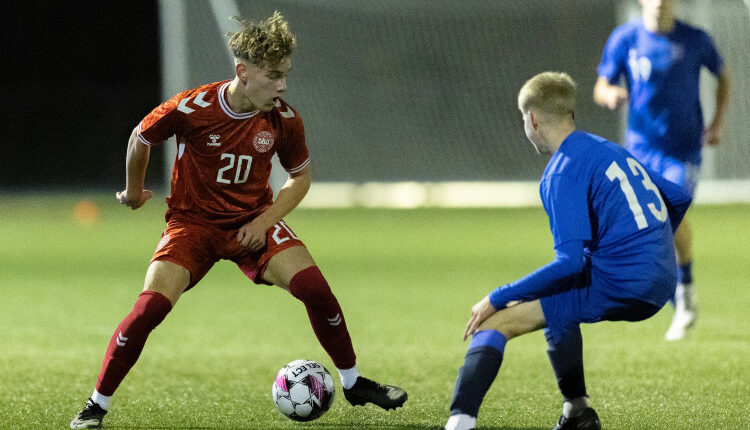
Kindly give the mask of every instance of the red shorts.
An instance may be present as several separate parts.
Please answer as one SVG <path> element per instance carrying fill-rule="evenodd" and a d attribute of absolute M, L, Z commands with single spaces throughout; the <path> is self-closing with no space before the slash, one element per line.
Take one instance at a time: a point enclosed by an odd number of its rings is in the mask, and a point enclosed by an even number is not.
<path fill-rule="evenodd" d="M 272 257 L 284 250 L 296 246 L 305 246 L 282 219 L 268 230 L 266 238 L 266 246 L 255 253 L 244 248 L 236 240 L 237 229 L 224 229 L 191 220 L 174 214 L 169 220 L 155 251 L 151 261 L 162 260 L 170 261 L 189 270 L 191 277 L 187 290 L 199 282 L 216 262 L 222 259 L 230 260 L 237 264 L 241 271 L 255 283 L 267 284 L 262 277 L 268 263 Z"/>

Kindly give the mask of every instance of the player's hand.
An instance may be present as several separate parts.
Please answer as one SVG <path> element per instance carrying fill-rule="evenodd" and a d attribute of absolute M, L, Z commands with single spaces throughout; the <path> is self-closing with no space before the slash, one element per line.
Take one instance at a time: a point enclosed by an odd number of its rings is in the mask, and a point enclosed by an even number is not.
<path fill-rule="evenodd" d="M 721 136 L 721 132 L 719 127 L 713 124 L 712 124 L 704 129 L 702 136 L 702 144 L 710 146 L 715 146 L 719 144 Z"/>
<path fill-rule="evenodd" d="M 611 110 L 615 110 L 619 108 L 627 102 L 629 96 L 627 91 L 625 88 L 618 86 L 612 86 L 606 101 L 607 107 Z"/>
<path fill-rule="evenodd" d="M 148 190 L 142 190 L 139 194 L 133 193 L 128 193 L 127 190 L 124 190 L 116 193 L 116 197 L 120 203 L 124 205 L 129 207 L 134 210 L 142 206 L 148 200 L 153 197 L 152 191 Z"/>
<path fill-rule="evenodd" d="M 237 235 L 237 240 L 239 244 L 248 250 L 253 252 L 258 251 L 265 247 L 266 243 L 266 237 L 268 228 L 257 218 L 246 224 L 239 229 Z"/>
<path fill-rule="evenodd" d="M 468 337 L 473 335 L 477 330 L 477 329 L 483 322 L 497 311 L 490 302 L 489 296 L 485 296 L 483 299 L 472 307 L 472 314 L 467 324 L 463 338 L 464 342 Z"/>

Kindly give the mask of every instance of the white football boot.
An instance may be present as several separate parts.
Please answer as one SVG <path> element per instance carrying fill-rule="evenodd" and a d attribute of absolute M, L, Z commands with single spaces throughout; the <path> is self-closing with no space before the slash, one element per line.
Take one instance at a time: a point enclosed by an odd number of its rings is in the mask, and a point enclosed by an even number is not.
<path fill-rule="evenodd" d="M 676 288 L 675 295 L 675 310 L 671 324 L 665 335 L 666 341 L 674 341 L 683 339 L 686 335 L 687 331 L 694 326 L 697 319 L 698 309 L 695 296 L 693 292 L 693 288 L 692 284 L 685 284 L 679 283 Z"/>

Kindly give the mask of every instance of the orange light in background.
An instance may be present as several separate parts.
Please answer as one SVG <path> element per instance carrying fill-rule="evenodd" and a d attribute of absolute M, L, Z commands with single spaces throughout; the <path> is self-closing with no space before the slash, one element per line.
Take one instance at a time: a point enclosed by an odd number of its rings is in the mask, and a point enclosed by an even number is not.
<path fill-rule="evenodd" d="M 80 225 L 85 226 L 89 226 L 95 223 L 98 218 L 99 214 L 99 209 L 97 205 L 93 202 L 88 200 L 81 200 L 80 202 L 76 203 L 73 209 L 73 217 L 75 222 Z"/>

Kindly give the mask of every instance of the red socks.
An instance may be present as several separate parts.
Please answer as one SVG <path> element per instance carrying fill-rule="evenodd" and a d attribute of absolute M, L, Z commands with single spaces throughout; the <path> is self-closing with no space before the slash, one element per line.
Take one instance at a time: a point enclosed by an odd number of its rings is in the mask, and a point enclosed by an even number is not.
<path fill-rule="evenodd" d="M 151 331 L 160 324 L 172 308 L 170 301 L 160 293 L 152 291 L 144 291 L 139 295 L 131 312 L 124 318 L 115 331 L 109 343 L 103 362 L 102 368 L 97 381 L 96 390 L 104 396 L 111 396 L 115 391 L 130 369 L 136 362 Z"/>
<path fill-rule="evenodd" d="M 172 307 L 170 301 L 159 292 L 145 291 L 139 295 L 132 310 L 121 322 L 110 340 L 95 389 L 103 396 L 112 396 L 117 388 L 138 358 L 151 331 L 162 322 Z M 341 309 L 328 284 L 317 266 L 312 266 L 297 273 L 290 281 L 289 289 L 292 295 L 304 303 L 315 334 L 337 368 L 348 369 L 356 365 L 356 357 Z"/>
<path fill-rule="evenodd" d="M 341 309 L 328 284 L 317 266 L 312 266 L 297 273 L 290 281 L 289 288 L 292 295 L 304 303 L 314 332 L 320 343 L 329 355 L 337 369 L 348 369 L 354 367 L 356 363 L 356 358 L 351 341 Z"/>

